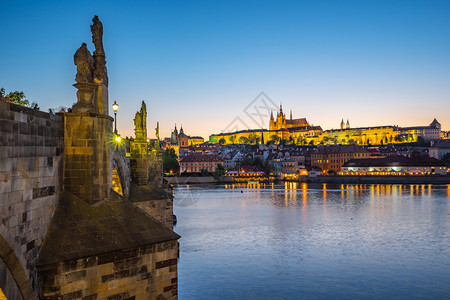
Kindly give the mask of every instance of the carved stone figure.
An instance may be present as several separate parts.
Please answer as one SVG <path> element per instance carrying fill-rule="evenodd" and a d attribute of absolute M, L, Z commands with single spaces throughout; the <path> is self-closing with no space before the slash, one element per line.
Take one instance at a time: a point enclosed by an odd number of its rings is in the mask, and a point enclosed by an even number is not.
<path fill-rule="evenodd" d="M 161 150 L 160 140 L 159 131 L 159 122 L 157 122 L 157 127 L 155 129 L 156 142 L 155 143 L 155 148 L 159 153 Z"/>
<path fill-rule="evenodd" d="M 142 118 L 142 128 L 146 130 L 147 126 L 146 127 L 147 114 L 146 109 L 146 105 L 144 101 L 142 101 L 142 103 L 140 111 Z"/>
<path fill-rule="evenodd" d="M 94 78 L 96 83 L 101 84 L 108 86 L 108 79 L 106 65 L 105 55 L 102 38 L 103 34 L 103 26 L 97 15 L 92 19 L 94 25 L 91 25 L 92 39 L 95 47 L 94 56 Z"/>
<path fill-rule="evenodd" d="M 140 112 L 138 112 L 140 111 L 136 112 L 134 120 L 135 130 L 136 131 L 141 130 L 143 129 L 142 122 L 142 116 Z"/>
<path fill-rule="evenodd" d="M 134 121 L 135 129 L 135 134 L 136 140 L 146 140 L 147 138 L 147 134 L 146 121 L 147 117 L 146 106 L 143 100 L 142 103 L 140 111 L 136 112 Z"/>
<path fill-rule="evenodd" d="M 78 49 L 74 55 L 74 62 L 77 67 L 76 82 L 79 83 L 93 83 L 93 59 L 91 54 L 87 48 L 86 43 L 82 43 L 81 47 Z"/>
<path fill-rule="evenodd" d="M 95 48 L 94 55 L 102 55 L 106 54 L 104 52 L 102 39 L 103 33 L 103 26 L 97 15 L 96 14 L 92 20 L 94 25 L 91 25 L 92 38 L 93 44 L 94 42 Z"/>
<path fill-rule="evenodd" d="M 155 135 L 158 141 L 160 140 L 159 131 L 159 122 L 157 122 L 157 127 L 155 129 Z"/>

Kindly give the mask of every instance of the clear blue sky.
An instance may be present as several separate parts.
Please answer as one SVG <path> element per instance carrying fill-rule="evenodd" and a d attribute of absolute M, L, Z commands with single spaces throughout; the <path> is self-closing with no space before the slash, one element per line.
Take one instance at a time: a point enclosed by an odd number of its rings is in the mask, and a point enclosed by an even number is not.
<path fill-rule="evenodd" d="M 0 31 L 2 43 L 0 50 L 0 85 L 9 90 L 23 90 L 31 101 L 37 101 L 43 110 L 60 106 L 70 107 L 76 100 L 74 53 L 83 41 L 93 51 L 90 28 L 92 17 L 97 14 L 104 25 L 104 44 L 108 66 L 110 103 L 119 102 L 118 127 L 123 136 L 132 134 L 134 112 L 139 110 L 141 100 L 146 100 L 149 113 L 148 125 L 152 136 L 156 121 L 160 122 L 162 136 L 168 136 L 175 123 L 182 124 L 187 134 L 205 136 L 222 131 L 235 117 L 245 118 L 243 110 L 262 90 L 276 103 L 282 103 L 285 111 L 292 109 L 294 117 L 306 117 L 309 122 L 324 129 L 337 128 L 342 118 L 349 119 L 352 126 L 397 125 L 404 126 L 427 125 L 436 117 L 446 130 L 450 129 L 450 1 L 297 1 L 44 1 L 2 1 L 0 12 Z"/>

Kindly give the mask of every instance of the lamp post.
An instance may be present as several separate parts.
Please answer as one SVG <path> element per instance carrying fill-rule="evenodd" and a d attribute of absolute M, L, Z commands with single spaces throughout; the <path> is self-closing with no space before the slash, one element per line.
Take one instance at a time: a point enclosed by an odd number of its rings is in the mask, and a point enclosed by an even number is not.
<path fill-rule="evenodd" d="M 118 134 L 117 133 L 117 120 L 116 115 L 117 117 L 117 111 L 119 106 L 116 102 L 115 100 L 114 103 L 112 106 L 114 113 L 115 126 L 114 127 L 114 133 Z"/>

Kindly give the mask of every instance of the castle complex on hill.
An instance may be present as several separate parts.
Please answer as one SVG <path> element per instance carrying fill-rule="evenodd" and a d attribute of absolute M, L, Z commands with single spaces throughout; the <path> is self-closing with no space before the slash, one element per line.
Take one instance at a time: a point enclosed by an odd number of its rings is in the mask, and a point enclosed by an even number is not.
<path fill-rule="evenodd" d="M 210 143 L 241 144 L 249 144 L 262 143 L 270 141 L 277 143 L 283 141 L 299 145 L 336 144 L 342 144 L 375 145 L 393 143 L 414 142 L 421 138 L 426 141 L 440 139 L 441 135 L 441 125 L 435 118 L 429 126 L 402 127 L 396 126 L 382 126 L 351 128 L 348 118 L 346 124 L 343 118 L 340 124 L 340 129 L 322 130 L 321 126 L 311 126 L 305 118 L 292 119 L 292 109 L 288 120 L 280 104 L 280 108 L 275 119 L 272 112 L 271 113 L 268 130 L 264 129 L 252 129 L 226 133 L 214 134 L 210 136 Z"/>

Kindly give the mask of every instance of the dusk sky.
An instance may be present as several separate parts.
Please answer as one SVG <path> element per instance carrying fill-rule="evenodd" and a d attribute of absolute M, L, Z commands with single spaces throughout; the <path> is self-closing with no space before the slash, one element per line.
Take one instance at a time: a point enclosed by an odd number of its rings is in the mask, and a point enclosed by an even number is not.
<path fill-rule="evenodd" d="M 0 31 L 2 42 L 0 49 L 0 85 L 8 91 L 23 90 L 29 100 L 37 102 L 44 111 L 62 106 L 69 107 L 76 101 L 74 53 L 84 41 L 93 52 L 90 28 L 93 16 L 98 15 L 104 26 L 103 44 L 105 49 L 109 79 L 109 101 L 119 103 L 118 130 L 124 137 L 132 135 L 134 113 L 139 110 L 142 99 L 147 103 L 149 136 L 153 138 L 156 121 L 160 121 L 161 137 L 168 137 L 175 123 L 189 135 L 200 135 L 207 139 L 210 134 L 221 132 L 238 116 L 250 127 L 255 128 L 243 111 L 262 91 L 278 105 L 282 103 L 287 116 L 292 108 L 294 118 L 306 117 L 309 123 L 326 129 L 337 128 L 342 118 L 348 119 L 353 127 L 384 125 L 412 126 L 429 124 L 436 117 L 445 131 L 450 129 L 450 1 L 408 1 L 135 1 L 2 1 L 0 12 Z"/>

